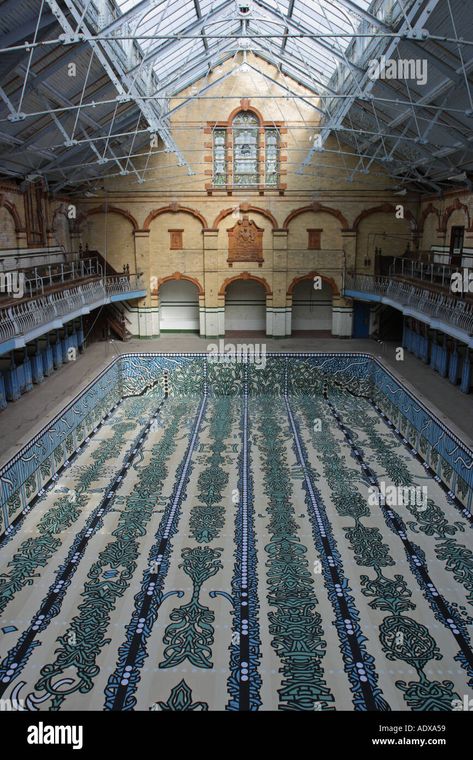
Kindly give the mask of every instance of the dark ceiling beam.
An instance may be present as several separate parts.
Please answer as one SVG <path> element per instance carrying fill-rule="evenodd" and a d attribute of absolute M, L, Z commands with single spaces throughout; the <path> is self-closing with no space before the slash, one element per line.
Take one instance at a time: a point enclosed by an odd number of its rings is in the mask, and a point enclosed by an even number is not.
<path fill-rule="evenodd" d="M 53 14 L 48 11 L 42 14 L 41 18 L 38 20 L 37 16 L 30 18 L 23 22 L 19 26 L 12 29 L 8 32 L 0 36 L 0 49 L 8 48 L 19 43 L 23 43 L 27 41 L 31 42 L 36 30 L 41 30 L 45 31 L 57 23 Z M 0 12 L 4 9 L 0 6 Z M 28 54 L 24 50 L 24 55 Z"/>

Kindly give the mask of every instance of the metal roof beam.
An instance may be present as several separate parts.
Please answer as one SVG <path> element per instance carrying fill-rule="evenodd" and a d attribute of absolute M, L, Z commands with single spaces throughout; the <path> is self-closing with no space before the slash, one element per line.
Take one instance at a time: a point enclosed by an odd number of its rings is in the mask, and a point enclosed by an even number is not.
<path fill-rule="evenodd" d="M 200 5 L 199 0 L 194 0 L 194 5 L 197 17 L 202 20 L 202 14 Z M 209 47 L 205 34 L 202 36 L 204 46 L 206 51 L 208 51 Z"/>
<path fill-rule="evenodd" d="M 209 22 L 217 20 L 222 16 L 227 18 L 226 12 L 230 6 L 233 6 L 233 0 L 225 0 L 223 3 L 207 15 L 205 19 L 198 18 L 190 24 L 178 32 L 176 32 L 176 38 L 155 46 L 148 50 L 140 64 L 135 66 L 128 70 L 127 74 L 132 75 L 142 66 L 146 66 L 154 61 L 164 52 L 175 45 L 176 39 L 201 31 Z"/>
<path fill-rule="evenodd" d="M 324 41 L 318 38 L 314 30 L 314 35 L 311 39 L 312 43 L 321 49 L 331 58 L 335 58 L 340 61 L 346 66 L 356 72 L 365 72 L 361 67 L 347 60 L 346 56 Z M 310 34 L 309 30 L 294 20 L 278 14 L 272 7 L 262 0 L 254 0 L 252 1 L 271 16 L 276 19 L 279 25 L 287 24 L 288 27 L 293 29 L 300 34 Z"/>
<path fill-rule="evenodd" d="M 210 51 L 208 55 L 197 54 L 188 60 L 183 67 L 176 68 L 171 75 L 161 81 L 159 89 L 153 93 L 153 97 L 159 96 L 160 94 L 170 90 L 172 88 L 174 94 L 188 85 L 186 84 L 180 85 L 179 83 L 185 81 L 187 76 L 202 66 L 207 66 L 210 70 L 213 59 L 215 61 L 212 66 L 216 67 L 232 56 L 236 53 L 238 48 L 221 51 L 215 49 Z M 198 78 L 205 76 L 205 73 L 201 73 Z M 219 56 L 223 57 L 219 61 Z"/>
<path fill-rule="evenodd" d="M 285 85 L 267 74 L 258 70 L 257 68 L 247 63 L 248 66 L 257 73 L 259 74 L 272 83 L 276 85 L 291 95 L 296 99 L 300 100 L 313 109 L 325 115 L 323 110 L 319 106 L 315 105 L 312 101 L 306 99 L 303 95 L 296 93 Z M 289 73 L 288 76 L 292 76 Z M 285 72 L 281 69 L 284 74 Z"/>
<path fill-rule="evenodd" d="M 18 26 L 6 33 L 0 37 L 0 49 L 5 49 L 16 44 L 18 42 L 28 40 L 29 36 L 40 30 L 40 29 L 44 30 L 52 25 L 57 23 L 55 18 L 52 13 L 48 12 L 43 14 L 39 20 L 36 16 L 25 21 Z"/>
<path fill-rule="evenodd" d="M 393 31 L 392 27 L 391 27 L 379 19 L 368 10 L 361 8 L 351 0 L 337 0 L 338 4 L 342 6 L 347 10 L 381 30 L 389 32 Z"/>
<path fill-rule="evenodd" d="M 118 18 L 106 25 L 100 30 L 100 34 L 112 35 L 117 30 L 121 28 L 125 24 L 131 21 L 137 16 L 146 14 L 151 9 L 155 8 L 157 4 L 155 0 L 142 0 L 127 11 L 121 14 Z"/>
<path fill-rule="evenodd" d="M 416 0 L 407 13 L 399 30 L 399 35 L 389 41 L 385 54 L 386 58 L 390 58 L 400 43 L 403 34 L 408 32 L 412 33 L 423 29 L 430 15 L 438 4 L 439 0 Z M 310 150 L 307 156 L 302 163 L 300 171 L 303 173 L 304 168 L 309 165 L 315 152 L 323 147 L 332 129 L 339 127 L 353 104 L 359 96 L 346 92 L 347 96 L 337 108 L 335 113 L 331 116 L 318 138 L 316 143 Z M 371 91 L 377 80 L 368 78 L 368 72 L 363 70 L 357 82 L 357 86 L 365 95 Z"/>
<path fill-rule="evenodd" d="M 157 110 L 154 104 L 141 99 L 134 83 L 131 83 L 112 49 L 110 47 L 110 43 L 99 43 L 93 40 L 89 29 L 85 20 L 77 10 L 72 0 L 63 0 L 77 26 L 77 32 L 71 25 L 59 6 L 57 0 L 46 0 L 65 32 L 74 38 L 80 29 L 85 34 L 99 61 L 115 86 L 118 93 L 117 101 L 134 101 L 137 107 L 143 114 L 154 131 L 161 136 L 168 149 L 176 155 L 179 165 L 186 165 L 190 174 L 191 168 L 172 138 L 168 128 L 164 123 L 161 115 Z"/>
<path fill-rule="evenodd" d="M 209 83 L 199 90 L 199 92 L 195 94 L 190 96 L 168 111 L 168 117 L 185 107 L 188 103 L 193 101 L 203 95 L 207 92 L 223 82 L 230 76 L 234 73 L 235 69 L 234 68 L 223 74 L 215 80 Z"/>
<path fill-rule="evenodd" d="M 446 79 L 437 85 L 425 95 L 416 101 L 416 107 L 434 105 L 433 101 L 440 96 L 444 96 L 456 88 L 463 80 L 463 69 L 461 68 L 455 72 L 457 79 Z M 387 123 L 387 128 L 392 129 L 398 127 L 407 119 L 411 117 L 411 109 L 405 109 Z M 374 139 L 371 138 L 363 143 L 361 147 L 368 147 Z M 473 60 L 467 64 L 467 71 L 473 71 Z M 449 112 L 443 111 L 447 117 Z M 449 116 L 453 121 L 454 117 Z"/>
<path fill-rule="evenodd" d="M 267 60 L 274 66 L 280 69 L 283 64 L 289 64 L 294 70 L 306 75 L 306 82 L 305 86 L 316 94 L 320 94 L 321 89 L 327 90 L 327 85 L 325 81 L 322 81 L 323 73 L 312 67 L 309 62 L 298 57 L 291 52 L 285 51 L 284 56 L 280 56 L 278 51 L 275 52 L 274 48 L 263 39 L 256 39 L 257 45 L 252 48 L 252 52 L 257 55 L 260 49 L 266 52 L 265 60 Z"/>
<path fill-rule="evenodd" d="M 434 159 L 440 160 L 445 156 L 438 156 L 429 149 L 417 141 L 414 148 L 425 157 L 425 160 Z M 377 141 L 381 139 L 381 136 L 387 139 L 392 139 L 389 134 L 384 133 L 372 137 L 367 141 L 358 145 L 359 151 L 363 153 Z M 396 143 L 396 148 L 402 136 L 407 136 L 408 128 L 399 137 Z M 386 115 L 377 111 L 378 120 Z M 451 167 L 448 163 L 442 162 L 446 169 L 451 169 Z M 356 124 L 356 112 L 350 114 Z M 338 132 L 343 132 L 343 125 L 339 125 Z M 412 158 L 407 159 L 409 165 L 412 165 Z M 407 160 L 401 156 L 398 160 L 403 161 Z M 371 119 L 371 114 L 368 112 L 368 115 Z M 423 163 L 420 159 L 419 165 Z M 383 118 L 383 123 L 386 123 Z M 415 140 L 415 134 L 413 139 Z M 392 147 L 390 151 L 392 153 Z"/>
<path fill-rule="evenodd" d="M 42 168 L 42 171 L 54 170 L 70 158 L 72 158 L 87 149 L 88 146 L 80 143 L 66 150 L 52 161 Z M 119 132 L 127 126 L 130 122 L 134 123 L 137 119 L 137 112 L 133 111 L 122 115 L 116 122 L 116 131 Z M 108 123 L 101 125 L 97 124 L 97 128 L 94 134 L 85 133 L 92 142 L 94 138 L 105 140 L 108 136 L 110 140 L 114 140 L 114 134 L 109 135 L 107 130 Z"/>
<path fill-rule="evenodd" d="M 287 17 L 290 19 L 293 15 L 295 0 L 290 0 L 287 13 Z M 283 54 L 285 50 L 287 43 L 287 37 L 285 36 L 281 45 L 280 52 L 280 54 Z M 287 34 L 289 30 L 287 26 L 286 26 L 284 30 L 284 34 Z"/>

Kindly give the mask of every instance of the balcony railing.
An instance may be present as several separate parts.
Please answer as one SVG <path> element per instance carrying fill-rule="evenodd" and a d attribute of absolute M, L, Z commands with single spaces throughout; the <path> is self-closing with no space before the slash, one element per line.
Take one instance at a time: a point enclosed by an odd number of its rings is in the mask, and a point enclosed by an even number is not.
<path fill-rule="evenodd" d="M 22 276 L 22 287 L 23 293 L 20 298 L 30 299 L 44 295 L 49 290 L 70 286 L 75 282 L 86 279 L 103 277 L 103 269 L 96 256 L 67 263 L 61 263 L 28 269 L 20 269 L 4 273 L 0 271 L 0 275 L 7 283 L 9 278 L 14 273 Z M 0 292 L 0 308 L 2 308 L 2 300 L 11 301 L 13 295 L 3 288 Z"/>
<path fill-rule="evenodd" d="M 61 290 L 56 292 L 16 304 L 4 309 L 0 309 L 0 343 L 15 337 L 22 336 L 56 320 L 61 320 L 65 317 L 86 307 L 102 302 L 107 303 L 112 296 L 130 293 L 143 290 L 142 278 L 141 274 L 123 275 L 105 277 Z"/>
<path fill-rule="evenodd" d="M 457 298 L 433 291 L 407 282 L 403 282 L 386 277 L 379 276 L 346 274 L 344 290 L 348 296 L 353 291 L 376 295 L 390 299 L 404 306 L 410 307 L 430 318 L 442 321 L 463 331 L 469 335 L 473 335 L 473 305 Z"/>
<path fill-rule="evenodd" d="M 400 277 L 418 280 L 428 286 L 437 288 L 450 289 L 452 274 L 457 273 L 463 273 L 466 268 L 469 271 L 473 271 L 473 256 L 464 253 L 461 257 L 461 263 L 456 266 L 451 264 L 449 254 L 433 252 L 429 252 L 412 258 L 407 256 L 394 258 L 389 267 L 389 273 L 390 277 L 396 278 Z"/>

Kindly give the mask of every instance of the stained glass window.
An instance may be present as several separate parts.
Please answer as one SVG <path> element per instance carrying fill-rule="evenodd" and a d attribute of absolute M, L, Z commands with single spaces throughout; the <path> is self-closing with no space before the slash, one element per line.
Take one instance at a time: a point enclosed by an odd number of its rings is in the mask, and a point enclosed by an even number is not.
<path fill-rule="evenodd" d="M 265 131 L 265 184 L 269 186 L 277 186 L 279 183 L 279 136 L 277 128 L 267 128 Z"/>
<path fill-rule="evenodd" d="M 260 165 L 260 122 L 253 112 L 241 111 L 235 117 L 231 125 L 232 131 L 233 153 L 233 187 L 257 187 L 261 184 L 270 187 L 277 187 L 279 183 L 279 175 L 280 153 L 279 132 L 276 127 L 265 127 L 264 134 L 264 148 L 265 152 L 264 165 Z M 215 127 L 213 133 L 213 183 L 215 187 L 225 187 L 228 182 L 227 142 L 228 136 L 226 127 Z"/>
<path fill-rule="evenodd" d="M 214 131 L 214 186 L 225 186 L 227 182 L 227 168 L 226 145 L 226 128 L 216 128 Z"/>
<path fill-rule="evenodd" d="M 252 186 L 257 186 L 259 182 L 259 165 L 258 161 L 259 135 L 259 122 L 256 116 L 250 112 L 241 112 L 235 116 L 232 124 L 233 132 L 233 158 L 234 162 L 233 171 L 233 177 L 234 185 L 247 187 Z"/>

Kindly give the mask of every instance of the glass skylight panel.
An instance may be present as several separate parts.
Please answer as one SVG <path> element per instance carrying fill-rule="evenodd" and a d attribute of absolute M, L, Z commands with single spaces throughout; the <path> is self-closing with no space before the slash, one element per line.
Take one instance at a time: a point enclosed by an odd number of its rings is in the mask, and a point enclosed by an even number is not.
<path fill-rule="evenodd" d="M 321 90 L 321 83 L 328 83 L 337 69 L 345 66 L 343 59 L 363 16 L 336 0 L 254 0 L 246 29 L 253 38 L 246 41 L 235 3 L 224 0 L 164 0 L 150 5 L 131 18 L 131 28 L 137 35 L 138 43 L 161 81 L 176 72 L 175 81 L 179 80 L 179 72 L 187 72 L 193 63 L 197 72 L 208 59 L 210 66 L 218 65 L 224 53 L 227 57 L 239 49 L 259 52 L 276 65 L 300 65 L 312 71 L 314 77 L 313 88 Z M 391 14 L 400 0 L 381 0 L 374 2 L 367 0 L 352 0 L 351 5 L 380 18 Z M 139 5 L 140 0 L 116 0 L 122 14 Z M 170 39 L 140 39 L 139 35 L 169 35 Z M 177 38 L 173 36 L 186 33 L 200 39 Z M 242 29 L 242 37 L 234 36 L 239 30 Z"/>

